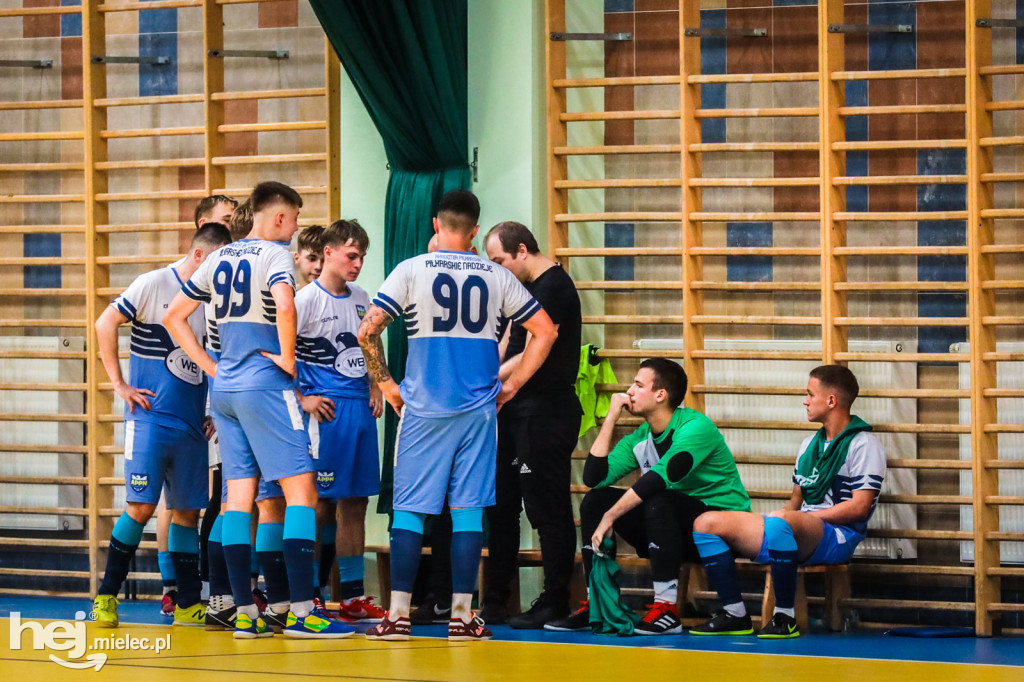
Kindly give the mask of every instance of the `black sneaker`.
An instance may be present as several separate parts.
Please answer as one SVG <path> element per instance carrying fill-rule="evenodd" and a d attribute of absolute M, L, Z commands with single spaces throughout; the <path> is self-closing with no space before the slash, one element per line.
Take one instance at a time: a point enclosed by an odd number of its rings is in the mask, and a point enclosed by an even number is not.
<path fill-rule="evenodd" d="M 727 612 L 723 611 L 716 615 L 708 622 L 690 629 L 688 633 L 696 635 L 748 635 L 754 632 L 749 614 L 741 617 L 733 616 Z"/>
<path fill-rule="evenodd" d="M 566 618 L 569 614 L 569 607 L 565 604 L 560 605 L 542 598 L 538 598 L 532 604 L 529 610 L 521 614 L 508 618 L 508 624 L 515 629 L 542 629 L 547 622 Z"/>
<path fill-rule="evenodd" d="M 451 617 L 451 604 L 442 605 L 431 599 L 422 604 L 410 613 L 409 618 L 410 624 L 415 625 L 443 624 L 448 623 Z"/>
<path fill-rule="evenodd" d="M 757 632 L 758 638 L 773 639 L 794 638 L 800 636 L 798 627 L 794 618 L 786 614 L 776 612 L 768 623 Z"/>
<path fill-rule="evenodd" d="M 268 607 L 264 612 L 262 617 L 267 627 L 271 629 L 278 634 L 282 633 L 287 626 L 288 614 L 288 610 L 281 614 L 276 613 L 272 608 Z"/>
<path fill-rule="evenodd" d="M 493 625 L 503 625 L 509 622 L 509 618 L 507 610 L 505 606 L 485 603 L 482 607 L 478 615 L 484 622 Z"/>
<path fill-rule="evenodd" d="M 204 622 L 205 630 L 210 631 L 234 630 L 237 611 L 236 606 L 232 606 L 218 611 L 213 611 L 207 609 Z"/>
<path fill-rule="evenodd" d="M 656 602 L 648 606 L 649 610 L 642 620 L 634 626 L 634 633 L 638 635 L 665 635 L 682 633 L 682 624 L 678 617 L 675 604 L 666 602 Z"/>
<path fill-rule="evenodd" d="M 583 601 L 578 609 L 566 617 L 548 622 L 544 624 L 544 629 L 551 631 L 569 632 L 582 631 L 590 631 L 591 627 L 589 617 L 589 601 Z"/>

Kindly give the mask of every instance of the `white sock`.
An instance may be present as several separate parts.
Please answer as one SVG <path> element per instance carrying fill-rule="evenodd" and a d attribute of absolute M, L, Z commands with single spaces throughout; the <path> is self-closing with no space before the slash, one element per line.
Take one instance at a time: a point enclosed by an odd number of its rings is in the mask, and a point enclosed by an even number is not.
<path fill-rule="evenodd" d="M 176 589 L 176 585 L 174 586 L 163 586 L 163 590 L 162 595 L 166 595 L 171 591 L 175 591 Z"/>
<path fill-rule="evenodd" d="M 298 618 L 304 618 L 310 614 L 314 606 L 313 599 L 300 602 L 292 602 L 290 605 L 291 612 Z"/>
<path fill-rule="evenodd" d="M 773 615 L 781 613 L 795 619 L 795 608 L 785 608 L 775 607 Z"/>
<path fill-rule="evenodd" d="M 745 606 L 742 602 L 737 602 L 737 603 L 725 605 L 724 610 L 730 615 L 736 617 L 743 617 L 747 615 L 747 612 Z"/>
<path fill-rule="evenodd" d="M 396 591 L 392 591 L 391 595 L 389 612 L 389 619 L 393 622 L 402 617 L 408 617 L 410 612 L 411 596 L 411 592 Z"/>
<path fill-rule="evenodd" d="M 233 595 L 211 595 L 209 602 L 209 610 L 213 612 L 219 612 L 230 608 L 234 606 Z"/>
<path fill-rule="evenodd" d="M 254 604 L 243 606 L 239 606 L 237 610 L 238 614 L 243 614 L 249 616 L 254 622 L 259 614 L 258 607 Z"/>
<path fill-rule="evenodd" d="M 653 581 L 654 595 L 654 602 L 666 602 L 674 604 L 677 602 L 677 597 L 678 579 L 674 579 L 669 581 Z"/>
<path fill-rule="evenodd" d="M 462 593 L 453 593 L 452 598 L 452 606 L 451 619 L 457 618 L 467 623 L 472 619 L 471 604 L 472 598 L 472 594 Z"/>
<path fill-rule="evenodd" d="M 279 615 L 287 614 L 290 606 L 290 602 L 285 601 L 283 602 L 278 602 L 269 604 L 267 608 L 272 612 Z"/>

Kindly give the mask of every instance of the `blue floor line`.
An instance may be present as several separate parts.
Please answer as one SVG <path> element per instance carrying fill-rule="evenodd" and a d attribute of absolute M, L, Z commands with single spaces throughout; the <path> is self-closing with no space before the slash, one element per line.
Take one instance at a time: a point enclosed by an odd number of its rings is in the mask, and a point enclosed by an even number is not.
<path fill-rule="evenodd" d="M 876 632 L 813 633 L 790 640 L 760 640 L 755 637 L 702 637 L 682 635 L 619 637 L 579 633 L 550 632 L 541 630 L 516 630 L 506 626 L 493 626 L 494 640 L 598 646 L 646 647 L 693 651 L 788 655 L 822 657 L 957 663 L 1024 667 L 1024 638 L 978 638 L 922 639 L 887 636 Z M 91 604 L 88 600 L 63 598 L 33 598 L 0 595 L 0 617 L 9 617 L 12 611 L 19 611 L 23 618 L 73 620 L 76 611 L 89 611 Z M 161 615 L 159 601 L 122 601 L 117 609 L 123 624 L 170 625 L 170 619 Z M 447 638 L 446 625 L 414 626 L 413 634 L 417 637 Z"/>

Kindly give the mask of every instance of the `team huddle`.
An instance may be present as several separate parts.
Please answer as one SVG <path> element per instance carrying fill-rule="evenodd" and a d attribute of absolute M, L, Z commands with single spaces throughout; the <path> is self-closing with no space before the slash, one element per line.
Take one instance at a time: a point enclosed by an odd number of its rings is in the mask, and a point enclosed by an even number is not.
<path fill-rule="evenodd" d="M 289 251 L 303 199 L 287 185 L 264 181 L 230 216 L 199 219 L 186 258 L 137 278 L 96 321 L 101 359 L 125 408 L 125 475 L 127 507 L 114 526 L 93 616 L 104 627 L 118 626 L 117 595 L 162 492 L 171 518 L 167 545 L 176 580 L 173 623 L 233 631 L 235 638 L 341 638 L 355 633 L 352 622 L 368 622 L 367 639 L 402 640 L 410 637 L 413 594 L 427 517 L 450 513 L 450 593 L 443 597 L 450 641 L 490 639 L 487 623 L 506 622 L 503 606 L 517 551 L 521 508 L 541 535 L 545 590 L 527 613 L 507 620 L 512 626 L 574 631 L 600 624 L 587 602 L 570 613 L 568 587 L 576 547 L 568 479 L 582 412 L 572 387 L 580 351 L 580 302 L 568 274 L 539 254 L 530 231 L 516 223 L 500 223 L 487 235 L 488 260 L 474 253 L 480 210 L 476 197 L 463 189 L 447 193 L 438 206 L 430 252 L 399 263 L 372 298 L 355 283 L 370 243 L 355 220 L 303 231 L 295 259 Z M 808 419 L 823 426 L 799 448 L 792 496 L 781 511 L 754 515 L 731 452 L 711 419 L 682 405 L 687 377 L 675 362 L 654 357 L 643 362 L 628 392 L 615 395 L 585 464 L 582 480 L 591 488 L 580 507 L 584 569 L 589 576 L 595 552 L 614 552 L 614 532 L 650 559 L 655 601 L 633 630 L 640 635 L 682 632 L 676 605 L 679 567 L 683 560 L 701 561 L 724 610 L 691 634 L 753 634 L 740 594 L 735 556 L 770 564 L 776 595 L 775 614 L 764 614 L 759 637 L 797 637 L 794 602 L 798 566 L 848 562 L 865 532 L 885 475 L 885 456 L 869 425 L 849 412 L 860 388 L 848 368 L 828 364 L 811 371 L 805 401 Z M 395 451 L 389 611 L 379 609 L 363 588 L 364 519 L 367 501 L 380 487 L 376 421 L 386 401 L 400 417 Z M 408 335 L 408 357 L 400 385 L 387 365 L 380 335 L 400 318 Z M 482 596 L 483 613 L 471 611 L 483 546 L 485 514 L 491 526 L 490 557 L 507 557 Z M 328 613 L 319 592 L 337 559 L 341 611 Z M 117 327 L 131 323 L 129 377 L 124 381 L 118 359 Z M 625 412 L 644 420 L 640 427 L 613 445 L 615 425 Z M 254 556 L 265 578 L 266 596 L 254 589 Z M 200 561 L 199 511 L 205 508 L 205 557 Z M 641 475 L 628 489 L 612 486 L 637 469 Z M 312 282 L 296 291 L 294 264 Z M 209 467 L 215 464 L 214 495 L 208 500 Z M 209 601 L 203 603 L 201 575 L 209 579 Z"/>

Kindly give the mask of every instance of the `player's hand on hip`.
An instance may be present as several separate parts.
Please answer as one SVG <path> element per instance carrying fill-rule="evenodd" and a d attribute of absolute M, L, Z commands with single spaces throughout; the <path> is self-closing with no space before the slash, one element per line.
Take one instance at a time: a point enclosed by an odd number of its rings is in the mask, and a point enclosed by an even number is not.
<path fill-rule="evenodd" d="M 313 395 L 302 396 L 301 405 L 304 411 L 315 417 L 319 423 L 334 421 L 335 416 L 335 405 L 333 401 L 325 396 Z"/>
<path fill-rule="evenodd" d="M 384 400 L 383 395 L 379 387 L 375 383 L 370 389 L 369 405 L 372 417 L 376 419 L 380 418 L 383 414 L 383 410 Z"/>
<path fill-rule="evenodd" d="M 202 424 L 202 429 L 204 437 L 209 440 L 213 437 L 216 432 L 215 426 L 213 420 L 211 416 L 208 415 L 204 417 Z"/>
<path fill-rule="evenodd" d="M 138 389 L 122 381 L 112 387 L 115 391 L 125 402 L 128 407 L 130 413 L 134 413 L 134 406 L 138 405 L 147 411 L 151 409 L 151 405 L 147 397 L 155 397 L 155 393 L 147 389 Z"/>
<path fill-rule="evenodd" d="M 502 382 L 501 389 L 496 399 L 497 409 L 500 410 L 503 405 L 511 400 L 518 392 L 519 386 L 510 381 Z"/>
<path fill-rule="evenodd" d="M 401 416 L 404 404 L 404 400 L 401 395 L 399 385 L 392 379 L 378 385 L 384 398 L 392 407 L 399 416 Z"/>
<path fill-rule="evenodd" d="M 296 375 L 296 368 L 294 358 L 289 362 L 281 355 L 269 353 L 265 351 L 261 351 L 261 355 L 271 361 L 280 368 L 294 378 Z"/>

